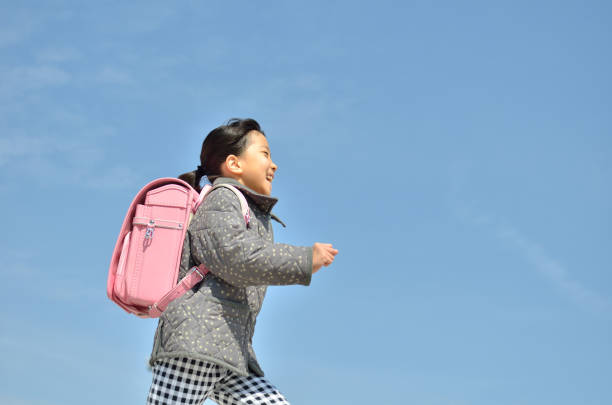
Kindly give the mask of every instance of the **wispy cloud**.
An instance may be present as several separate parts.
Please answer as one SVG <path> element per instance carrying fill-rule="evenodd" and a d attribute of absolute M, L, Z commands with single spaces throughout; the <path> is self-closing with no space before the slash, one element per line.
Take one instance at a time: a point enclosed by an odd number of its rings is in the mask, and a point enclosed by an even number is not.
<path fill-rule="evenodd" d="M 99 286 L 92 286 L 87 280 L 66 274 L 53 273 L 49 273 L 48 267 L 43 264 L 32 264 L 31 258 L 21 258 L 17 260 L 15 255 L 4 253 L 4 264 L 0 272 L 0 280 L 6 285 L 28 285 L 27 295 L 35 299 L 53 302 L 80 303 L 86 302 L 100 295 L 100 290 Z"/>
<path fill-rule="evenodd" d="M 50 46 L 34 52 L 29 60 L 21 58 L 4 58 L 0 64 L 0 169 L 0 188 L 6 189 L 11 179 L 17 178 L 28 181 L 32 185 L 40 184 L 67 185 L 93 189 L 110 189 L 133 185 L 138 177 L 130 168 L 119 162 L 113 162 L 108 139 L 118 136 L 118 130 L 99 114 L 94 114 L 77 99 L 82 87 L 93 86 L 126 85 L 133 81 L 128 69 L 111 65 L 101 66 L 95 72 L 79 70 L 76 65 L 82 58 L 81 51 L 71 46 Z M 16 40 L 25 37 L 13 25 L 9 28 L 0 29 L 0 45 L 2 34 Z M 12 10 L 12 16 L 28 27 L 27 13 Z M 49 11 L 47 18 L 56 19 L 68 18 L 60 12 Z"/>
<path fill-rule="evenodd" d="M 81 57 L 80 52 L 73 48 L 65 46 L 60 47 L 49 47 L 38 50 L 36 54 L 36 59 L 42 63 L 63 63 L 80 59 Z"/>
<path fill-rule="evenodd" d="M 133 184 L 137 176 L 128 168 L 112 162 L 105 147 L 107 139 L 117 136 L 117 130 L 108 123 L 95 121 L 80 105 L 64 105 L 53 102 L 53 93 L 45 93 L 48 88 L 69 87 L 76 79 L 64 68 L 46 62 L 40 64 L 12 67 L 0 66 L 3 79 L 0 83 L 0 163 L 5 179 L 16 176 L 31 178 L 34 185 L 43 178 L 46 184 L 71 185 L 93 189 L 121 188 Z M 127 83 L 130 77 L 121 71 L 110 67 L 102 70 L 96 81 L 108 83 Z M 44 58 L 61 59 L 69 57 L 71 52 L 49 51 Z M 93 178 L 97 181 L 82 181 Z"/>
<path fill-rule="evenodd" d="M 19 43 L 31 35 L 36 30 L 38 23 L 37 19 L 27 14 L 24 10 L 8 12 L 3 4 L 3 17 L 0 17 L 0 49 L 9 46 L 14 45 Z"/>
<path fill-rule="evenodd" d="M 25 136 L 19 137 L 14 135 L 0 138 L 0 167 L 10 164 L 12 160 L 22 158 L 29 155 L 32 156 L 40 156 L 46 153 L 52 153 L 56 146 L 47 139 L 40 137 Z"/>
<path fill-rule="evenodd" d="M 74 16 L 75 12 L 71 10 L 69 5 L 56 4 L 49 2 L 43 2 L 39 3 L 34 6 L 26 2 L 3 2 L 2 7 L 2 13 L 0 13 L 0 49 L 21 44 L 29 40 L 49 28 L 49 25 L 56 23 L 63 24 Z"/>
<path fill-rule="evenodd" d="M 500 216 L 478 206 L 477 202 L 462 198 L 462 192 L 465 180 L 465 168 L 460 165 L 452 169 L 453 176 L 450 193 L 452 207 L 458 217 L 465 223 L 484 228 L 490 236 L 498 239 L 515 250 L 530 264 L 530 268 L 538 272 L 543 278 L 568 299 L 584 308 L 599 312 L 610 312 L 612 304 L 608 298 L 585 285 L 575 278 L 563 262 L 545 249 L 542 243 L 531 239 L 522 231 L 518 227 L 511 224 Z"/>
<path fill-rule="evenodd" d="M 538 272 L 561 292 L 575 302 L 583 306 L 600 311 L 606 311 L 610 309 L 610 304 L 609 300 L 584 285 L 573 277 L 565 266 L 559 261 L 546 252 L 540 244 L 529 239 L 517 229 L 511 226 L 498 224 L 492 224 L 497 236 L 501 239 L 507 241 L 521 252 L 523 256 L 527 259 Z"/>
<path fill-rule="evenodd" d="M 24 96 L 23 92 L 50 86 L 60 86 L 69 82 L 71 78 L 71 74 L 59 67 L 49 64 L 32 64 L 34 65 L 14 66 L 0 66 L 0 73 L 2 76 L 2 81 L 0 81 L 0 97 L 5 100 L 15 97 Z"/>
<path fill-rule="evenodd" d="M 105 84 L 117 84 L 121 85 L 130 84 L 134 82 L 134 80 L 130 73 L 127 70 L 112 66 L 108 66 L 101 69 L 95 76 L 96 81 Z"/>
<path fill-rule="evenodd" d="M 4 405 L 60 405 L 60 402 L 53 402 L 45 400 L 24 399 L 11 396 L 1 395 L 0 398 L 0 402 Z"/>
<path fill-rule="evenodd" d="M 35 182 L 42 182 L 48 184 L 77 186 L 88 189 L 116 189 L 134 185 L 138 180 L 138 174 L 129 167 L 107 163 L 107 154 L 96 138 L 75 139 L 70 137 L 65 138 L 42 135 L 38 136 L 27 135 L 0 136 L 0 166 L 3 170 L 3 178 L 11 177 L 28 178 Z"/>

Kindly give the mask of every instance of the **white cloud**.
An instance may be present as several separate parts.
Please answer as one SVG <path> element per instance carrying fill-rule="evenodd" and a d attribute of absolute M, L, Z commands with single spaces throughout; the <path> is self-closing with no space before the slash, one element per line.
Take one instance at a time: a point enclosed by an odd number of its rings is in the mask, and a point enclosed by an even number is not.
<path fill-rule="evenodd" d="M 463 221 L 472 225 L 484 227 L 491 236 L 498 238 L 517 250 L 526 261 L 531 264 L 532 268 L 540 274 L 563 295 L 575 303 L 591 310 L 609 312 L 612 307 L 610 300 L 583 284 L 573 276 L 568 268 L 559 260 L 546 251 L 540 243 L 529 239 L 520 229 L 507 223 L 498 216 L 479 208 L 476 202 L 463 199 L 460 195 L 466 181 L 467 163 L 454 163 L 451 169 L 451 179 L 450 200 L 456 215 Z"/>
<path fill-rule="evenodd" d="M 84 80 L 107 84 L 129 84 L 132 79 L 126 71 L 110 66 L 102 68 L 99 73 L 85 79 L 74 75 L 59 63 L 80 57 L 72 48 L 61 48 L 48 48 L 40 51 L 36 57 L 37 62 L 18 66 L 0 65 L 0 145 L 0 167 L 3 171 L 2 176 L 5 180 L 0 186 L 6 190 L 9 178 L 26 178 L 34 180 L 29 184 L 73 185 L 91 189 L 111 189 L 131 185 L 136 177 L 128 167 L 114 163 L 106 148 L 108 139 L 117 135 L 117 130 L 110 123 L 93 120 L 86 107 L 71 100 L 67 103 L 57 103 L 55 88 L 78 86 Z"/>
<path fill-rule="evenodd" d="M 60 402 L 51 402 L 44 400 L 40 400 L 26 399 L 9 396 L 2 395 L 0 398 L 0 403 L 4 405 L 60 405 Z"/>
<path fill-rule="evenodd" d="M 556 259 L 551 256 L 537 243 L 530 240 L 518 230 L 512 227 L 495 224 L 496 233 L 498 237 L 509 242 L 520 251 L 523 255 L 533 266 L 543 276 L 560 291 L 575 302 L 584 306 L 601 311 L 610 310 L 610 304 L 608 300 L 596 292 L 588 288 L 572 277 L 568 269 L 564 266 Z"/>
<path fill-rule="evenodd" d="M 51 152 L 54 145 L 46 139 L 42 137 L 22 136 L 7 136 L 0 139 L 0 167 L 7 165 L 14 159 L 19 159 L 29 155 L 32 156 L 39 156 Z"/>
<path fill-rule="evenodd" d="M 11 94 L 13 95 L 21 93 L 25 91 L 51 86 L 60 86 L 68 83 L 71 79 L 71 74 L 60 68 L 49 64 L 41 64 L 43 65 L 20 66 L 7 68 L 3 67 L 0 71 L 2 75 L 3 79 L 0 85 L 0 90 L 7 95 Z"/>
<path fill-rule="evenodd" d="M 91 177 L 94 179 L 86 188 L 97 189 L 116 189 L 133 186 L 139 181 L 139 177 L 131 168 L 115 166 L 117 167 L 112 167 Z"/>
<path fill-rule="evenodd" d="M 37 28 L 37 21 L 32 16 L 28 16 L 25 12 L 15 12 L 11 13 L 6 10 L 3 4 L 4 17 L 0 17 L 0 48 L 14 45 L 19 43 L 31 35 L 33 31 Z"/>
<path fill-rule="evenodd" d="M 7 165 L 15 161 L 23 161 L 24 159 L 43 158 L 47 156 L 55 156 L 58 154 L 73 154 L 77 155 L 84 152 L 87 152 L 90 147 L 87 140 L 80 140 L 67 137 L 63 138 L 46 135 L 28 135 L 16 130 L 14 134 L 8 134 L 0 137 L 0 166 Z"/>
<path fill-rule="evenodd" d="M 116 189 L 134 185 L 139 177 L 132 169 L 119 163 L 114 163 L 105 147 L 106 139 L 115 136 L 117 130 L 104 124 L 90 124 L 86 118 L 60 109 L 51 113 L 50 121 L 46 120 L 47 126 L 59 128 L 52 131 L 40 124 L 27 128 L 4 128 L 0 136 L 0 166 L 4 178 L 16 177 L 32 179 L 31 184 L 47 184 L 76 186 L 88 189 Z M 62 136 L 58 133 L 62 128 L 68 133 Z M 43 134 L 31 134 L 38 131 Z"/>
<path fill-rule="evenodd" d="M 129 21 L 123 20 L 126 24 L 122 29 L 128 29 L 133 32 L 144 34 L 158 30 L 166 24 L 178 14 L 176 5 L 169 3 L 164 3 L 152 4 L 147 7 L 142 7 L 140 4 L 127 2 L 122 5 L 122 9 L 116 13 L 124 16 L 139 16 L 136 18 L 129 18 Z M 122 23 L 122 19 L 119 19 L 118 23 Z"/>
<path fill-rule="evenodd" d="M 31 259 L 27 259 L 14 260 L 13 255 L 6 255 L 0 274 L 2 282 L 6 285 L 28 285 L 27 294 L 31 297 L 39 297 L 36 299 L 41 299 L 53 302 L 61 301 L 62 302 L 82 303 L 100 295 L 100 287 L 89 284 L 84 280 L 56 273 L 51 275 L 43 265 L 30 265 Z"/>
<path fill-rule="evenodd" d="M 36 53 L 36 57 L 40 62 L 45 63 L 61 63 L 76 60 L 81 58 L 80 53 L 76 50 L 72 48 L 68 47 L 53 47 L 42 49 Z"/>
<path fill-rule="evenodd" d="M 95 79 L 99 82 L 107 84 L 119 84 L 123 85 L 133 83 L 133 79 L 131 75 L 125 70 L 115 67 L 111 66 L 107 66 L 98 72 Z"/>

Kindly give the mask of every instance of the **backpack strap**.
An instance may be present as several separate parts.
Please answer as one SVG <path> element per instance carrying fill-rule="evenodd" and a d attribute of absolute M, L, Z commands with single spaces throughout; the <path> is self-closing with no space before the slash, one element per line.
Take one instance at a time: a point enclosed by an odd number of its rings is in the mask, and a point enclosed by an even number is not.
<path fill-rule="evenodd" d="M 206 184 L 201 192 L 197 202 L 194 206 L 193 210 L 194 214 L 200 205 L 208 195 L 209 193 L 215 189 L 223 187 L 228 189 L 232 191 L 239 199 L 241 208 L 241 212 L 246 222 L 247 228 L 250 226 L 250 218 L 251 218 L 249 205 L 244 196 L 237 188 L 229 184 L 220 184 L 213 186 Z"/>
<path fill-rule="evenodd" d="M 202 263 L 200 266 L 191 268 L 187 275 L 173 288 L 151 307 L 150 308 L 148 313 L 150 317 L 159 317 L 173 300 L 181 296 L 203 280 L 205 276 L 209 271 Z"/>
<path fill-rule="evenodd" d="M 158 301 L 154 305 L 149 308 L 148 317 L 159 317 L 165 310 L 171 301 L 181 296 L 203 280 L 209 270 L 204 264 L 200 264 L 191 268 L 185 277 L 173 288 Z M 198 207 L 212 190 L 217 188 L 224 187 L 230 189 L 240 199 L 241 211 L 248 229 L 250 222 L 250 210 L 245 197 L 236 187 L 228 184 L 220 184 L 213 187 L 206 185 L 201 192 L 193 211 L 195 213 Z"/>

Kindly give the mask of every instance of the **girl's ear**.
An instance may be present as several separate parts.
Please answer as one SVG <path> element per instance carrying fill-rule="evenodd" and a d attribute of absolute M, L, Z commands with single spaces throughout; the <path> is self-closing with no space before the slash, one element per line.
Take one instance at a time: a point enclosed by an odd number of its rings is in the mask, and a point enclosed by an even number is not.
<path fill-rule="evenodd" d="M 243 170 L 240 163 L 240 159 L 235 155 L 228 155 L 226 159 L 224 164 L 224 168 L 230 173 L 235 175 L 239 175 L 242 174 Z"/>

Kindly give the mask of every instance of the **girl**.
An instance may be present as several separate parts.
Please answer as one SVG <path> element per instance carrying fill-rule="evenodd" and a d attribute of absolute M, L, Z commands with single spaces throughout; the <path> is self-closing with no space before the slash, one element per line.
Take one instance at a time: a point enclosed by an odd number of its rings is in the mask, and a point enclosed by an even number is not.
<path fill-rule="evenodd" d="M 271 157 L 269 145 L 258 123 L 251 119 L 232 119 L 226 124 L 211 131 L 204 141 L 197 170 L 179 176 L 200 192 L 200 179 L 205 175 L 214 185 L 228 184 L 238 188 L 247 199 L 251 213 L 250 224 L 246 225 L 237 196 L 224 186 L 213 189 L 195 214 L 189 226 L 184 244 L 179 279 L 192 267 L 204 263 L 210 271 L 203 281 L 169 305 L 160 318 L 150 361 L 153 371 L 153 380 L 148 397 L 148 404 L 202 404 L 207 397 L 221 405 L 240 404 L 289 404 L 283 395 L 265 379 L 252 347 L 252 339 L 256 320 L 268 285 L 310 284 L 311 276 L 323 266 L 331 265 L 338 251 L 329 244 L 315 243 L 311 248 L 274 243 L 270 219 L 283 223 L 270 212 L 278 200 L 270 196 L 272 181 L 277 168 Z"/>

